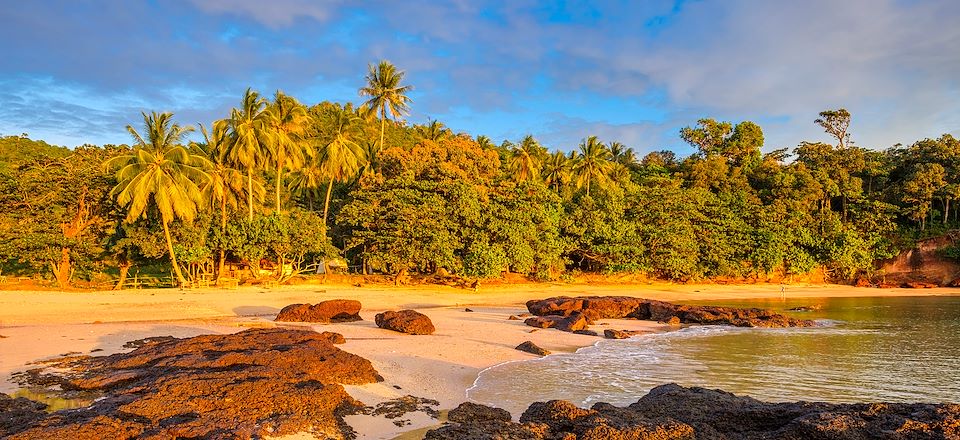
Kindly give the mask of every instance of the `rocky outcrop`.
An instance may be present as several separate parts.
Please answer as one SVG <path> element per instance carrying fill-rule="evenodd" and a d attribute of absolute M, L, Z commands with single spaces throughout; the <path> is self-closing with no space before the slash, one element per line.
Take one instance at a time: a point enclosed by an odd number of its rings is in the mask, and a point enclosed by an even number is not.
<path fill-rule="evenodd" d="M 896 257 L 880 262 L 878 271 L 883 274 L 876 283 L 882 287 L 913 287 L 909 284 L 919 285 L 946 286 L 960 276 L 960 263 L 941 254 L 942 250 L 960 243 L 960 230 L 953 230 L 941 236 L 919 240 L 913 249 L 904 250 Z"/>
<path fill-rule="evenodd" d="M 556 297 L 540 300 L 531 300 L 526 303 L 528 310 L 541 319 L 532 324 L 533 318 L 526 320 L 527 324 L 544 328 L 555 327 L 562 320 L 581 315 L 587 320 L 628 318 L 653 321 L 694 324 L 710 324 L 729 325 L 741 327 L 807 327 L 815 325 L 813 321 L 791 318 L 765 309 L 680 305 L 662 301 L 620 296 L 609 296 L 605 297 Z M 546 324 L 553 321 L 553 325 Z"/>
<path fill-rule="evenodd" d="M 313 305 L 309 304 L 295 304 L 289 305 L 283 308 L 276 317 L 275 321 L 292 322 L 336 323 L 360 321 L 363 319 L 358 315 L 361 309 L 361 302 L 354 300 L 336 299 L 321 302 Z"/>
<path fill-rule="evenodd" d="M 529 353 L 541 356 L 545 356 L 550 354 L 551 352 L 540 347 L 531 341 L 525 341 L 517 346 L 515 349 Z"/>
<path fill-rule="evenodd" d="M 600 402 L 585 410 L 565 401 L 536 402 L 520 416 L 520 423 L 505 420 L 501 417 L 492 419 L 461 417 L 427 433 L 426 438 L 435 440 L 469 438 L 551 439 L 675 439 L 679 440 L 706 439 L 746 440 L 751 439 L 817 440 L 886 438 L 903 440 L 924 439 L 960 439 L 960 405 L 940 404 L 899 404 L 879 403 L 867 404 L 789 403 L 768 403 L 720 391 L 700 388 L 684 388 L 673 383 L 655 388 L 637 402 L 623 408 Z"/>
<path fill-rule="evenodd" d="M 74 356 L 47 362 L 45 366 L 17 376 L 22 385 L 60 389 L 68 396 L 74 392 L 93 393 L 103 396 L 88 408 L 55 412 L 32 421 L 29 408 L 11 412 L 0 398 L 0 438 L 18 439 L 187 438 L 257 438 L 309 431 L 319 437 L 338 439 L 352 437 L 352 430 L 343 422 L 343 416 L 362 410 L 363 405 L 349 396 L 341 384 L 365 384 L 382 380 L 369 361 L 334 347 L 328 337 L 312 331 L 287 329 L 252 329 L 229 335 L 206 335 L 185 339 L 172 338 L 147 343 L 131 352 L 100 357 Z M 10 425 L 17 417 L 27 421 Z"/>
<path fill-rule="evenodd" d="M 590 322 L 584 314 L 580 313 L 573 313 L 567 316 L 539 316 L 531 317 L 525 320 L 525 324 L 531 326 L 539 328 L 555 328 L 562 331 L 570 332 L 574 332 L 582 330 L 586 330 Z"/>
<path fill-rule="evenodd" d="M 389 311 L 377 314 L 375 317 L 375 322 L 378 327 L 403 333 L 415 335 L 428 335 L 434 332 L 435 328 L 430 319 L 424 314 L 411 310 L 403 310 L 399 311 Z"/>

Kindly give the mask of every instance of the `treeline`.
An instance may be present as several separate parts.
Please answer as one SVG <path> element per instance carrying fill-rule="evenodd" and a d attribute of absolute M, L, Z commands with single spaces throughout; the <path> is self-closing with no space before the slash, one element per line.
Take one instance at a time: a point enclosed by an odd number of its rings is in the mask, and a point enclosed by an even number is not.
<path fill-rule="evenodd" d="M 798 147 L 763 153 L 763 129 L 750 121 L 734 123 L 703 119 L 679 132 L 698 152 L 682 159 L 668 150 L 637 156 L 632 148 L 592 136 L 565 150 L 549 151 L 531 136 L 496 144 L 487 137 L 453 132 L 437 121 L 411 126 L 401 120 L 411 104 L 401 71 L 385 61 L 369 67 L 361 106 L 325 102 L 308 107 L 279 91 L 270 100 L 249 89 L 227 118 L 196 128 L 203 141 L 185 142 L 192 127 L 177 124 L 169 113 L 143 114 L 143 127 L 127 127 L 134 142 L 129 146 L 82 146 L 68 152 L 18 136 L 1 138 L 6 166 L 0 166 L 0 260 L 5 271 L 41 272 L 65 285 L 75 278 L 94 279 L 116 269 L 122 279 L 130 269 L 163 260 L 172 262 L 171 276 L 182 284 L 203 274 L 223 275 L 227 263 L 250 266 L 255 277 L 268 262 L 279 279 L 325 262 L 345 260 L 355 273 L 449 272 L 467 277 L 496 277 L 507 271 L 553 280 L 572 271 L 641 273 L 661 279 L 694 280 L 709 277 L 762 278 L 804 274 L 822 267 L 837 282 L 876 275 L 875 261 L 893 256 L 925 235 L 937 234 L 957 224 L 960 192 L 960 142 L 949 135 L 879 151 L 853 144 L 847 110 L 824 111 L 814 122 L 834 139 L 832 143 L 802 142 Z M 25 157 L 12 157 L 8 147 L 14 140 Z"/>

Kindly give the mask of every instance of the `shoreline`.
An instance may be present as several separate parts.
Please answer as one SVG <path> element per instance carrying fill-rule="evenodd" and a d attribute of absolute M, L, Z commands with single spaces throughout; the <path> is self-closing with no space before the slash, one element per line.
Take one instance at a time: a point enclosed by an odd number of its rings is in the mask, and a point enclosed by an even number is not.
<path fill-rule="evenodd" d="M 18 387 L 9 381 L 11 373 L 25 370 L 30 363 L 69 353 L 104 355 L 125 351 L 124 343 L 151 336 L 187 337 L 212 333 L 231 333 L 254 327 L 304 327 L 343 334 L 348 342 L 338 347 L 370 360 L 386 381 L 375 384 L 345 387 L 350 395 L 370 406 L 408 395 L 438 400 L 438 410 L 448 410 L 467 400 L 467 390 L 475 384 L 480 372 L 505 363 L 538 358 L 513 348 L 527 339 L 554 353 L 571 353 L 599 342 L 598 338 L 548 329 L 536 330 L 520 321 L 507 320 L 508 315 L 526 312 L 524 301 L 554 296 L 618 295 L 667 300 L 679 303 L 751 299 L 780 299 L 780 285 L 575 285 L 531 284 L 483 287 L 479 292 L 443 286 L 390 287 L 386 286 L 357 287 L 333 284 L 288 286 L 271 289 L 244 287 L 237 290 L 191 290 L 161 289 L 94 292 L 0 291 L 0 362 L 0 392 L 11 393 Z M 358 299 L 363 305 L 362 322 L 334 324 L 273 323 L 272 319 L 282 306 L 297 303 L 313 303 L 335 298 Z M 799 298 L 960 295 L 960 289 L 881 289 L 831 285 L 819 286 L 788 285 L 785 292 L 787 299 Z M 414 308 L 430 317 L 438 331 L 430 336 L 412 336 L 379 329 L 372 321 L 378 311 Z M 362 438 L 393 438 L 440 422 L 429 417 L 409 413 L 402 417 L 410 423 L 399 427 L 386 419 L 374 420 L 373 416 L 351 416 L 347 418 Z M 655 332 L 670 330 L 668 326 L 649 321 L 625 320 L 602 320 L 609 328 Z"/>

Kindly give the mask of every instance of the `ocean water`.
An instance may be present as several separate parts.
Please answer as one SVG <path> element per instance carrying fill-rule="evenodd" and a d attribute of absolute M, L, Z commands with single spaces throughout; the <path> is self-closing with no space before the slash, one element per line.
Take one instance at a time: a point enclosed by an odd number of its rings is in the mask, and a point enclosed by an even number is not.
<path fill-rule="evenodd" d="M 960 402 L 960 296 L 929 297 L 788 299 L 700 302 L 694 304 L 768 308 L 788 315 L 817 320 L 823 326 L 799 329 L 749 329 L 718 326 L 691 326 L 674 332 L 640 336 L 625 340 L 602 340 L 573 354 L 560 354 L 537 359 L 503 364 L 483 371 L 467 394 L 470 400 L 506 409 L 517 418 L 531 402 L 563 398 L 586 408 L 600 401 L 622 406 L 635 402 L 655 386 L 666 383 L 715 388 L 768 401 L 886 402 Z M 787 309 L 801 306 L 816 306 L 820 310 L 794 313 Z"/>

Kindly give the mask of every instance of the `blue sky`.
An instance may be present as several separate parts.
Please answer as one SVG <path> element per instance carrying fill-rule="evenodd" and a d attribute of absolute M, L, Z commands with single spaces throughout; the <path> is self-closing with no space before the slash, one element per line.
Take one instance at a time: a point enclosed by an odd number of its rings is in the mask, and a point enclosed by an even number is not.
<path fill-rule="evenodd" d="M 124 126 L 139 123 L 141 111 L 172 111 L 183 124 L 207 123 L 227 115 L 248 85 L 268 95 L 279 88 L 310 105 L 324 100 L 357 102 L 367 64 L 385 58 L 407 72 L 407 83 L 414 86 L 411 124 L 438 118 L 456 131 L 487 135 L 498 141 L 532 134 L 552 149 L 571 150 L 587 134 L 622 142 L 642 153 L 663 148 L 691 152 L 677 137 L 678 130 L 704 116 L 733 121 L 752 120 L 764 127 L 768 150 L 827 138 L 812 122 L 821 110 L 845 107 L 853 113 L 853 140 L 875 149 L 960 131 L 960 4 L 956 0 L 657 1 L 442 1 L 228 0 L 0 1 L 0 134 L 26 134 L 66 146 L 130 142 Z"/>

